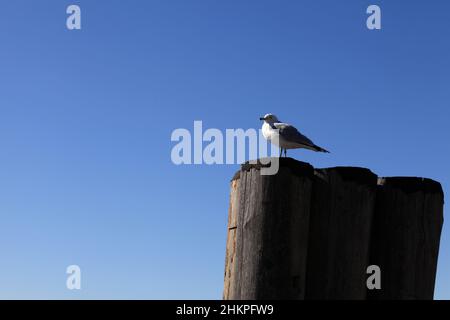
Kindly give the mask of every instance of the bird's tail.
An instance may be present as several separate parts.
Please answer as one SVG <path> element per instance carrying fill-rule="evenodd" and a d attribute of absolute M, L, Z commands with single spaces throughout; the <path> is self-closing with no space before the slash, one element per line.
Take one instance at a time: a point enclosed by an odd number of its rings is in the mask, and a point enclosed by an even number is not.
<path fill-rule="evenodd" d="M 319 152 L 330 153 L 329 151 L 316 145 L 314 145 L 314 147 L 315 151 Z"/>

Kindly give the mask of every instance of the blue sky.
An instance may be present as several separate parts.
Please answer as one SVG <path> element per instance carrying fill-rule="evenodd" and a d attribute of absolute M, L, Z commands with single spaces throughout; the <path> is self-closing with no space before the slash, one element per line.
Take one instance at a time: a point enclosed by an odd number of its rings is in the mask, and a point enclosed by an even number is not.
<path fill-rule="evenodd" d="M 205 128 L 259 128 L 261 115 L 271 112 L 296 125 L 318 144 L 332 151 L 329 156 L 305 151 L 291 151 L 289 155 L 319 167 L 346 165 L 368 167 L 381 176 L 424 176 L 440 181 L 447 195 L 450 184 L 449 116 L 450 87 L 450 3 L 446 1 L 324 1 L 209 1 L 205 0 L 109 1 L 2 1 L 0 8 L 0 224 L 0 298 L 74 298 L 217 299 L 222 295 L 229 181 L 239 165 L 207 165 L 175 166 L 170 159 L 172 129 L 193 127 L 193 120 L 202 120 Z M 446 221 L 442 236 L 435 296 L 442 299 L 450 299 L 450 231 Z M 370 31 L 365 27 L 366 7 L 376 3 L 382 8 L 382 31 Z M 65 268 L 71 264 L 80 265 L 82 272 L 82 291 L 67 291 Z M 79 4 L 82 11 L 82 31 L 66 30 L 66 6 Z"/>

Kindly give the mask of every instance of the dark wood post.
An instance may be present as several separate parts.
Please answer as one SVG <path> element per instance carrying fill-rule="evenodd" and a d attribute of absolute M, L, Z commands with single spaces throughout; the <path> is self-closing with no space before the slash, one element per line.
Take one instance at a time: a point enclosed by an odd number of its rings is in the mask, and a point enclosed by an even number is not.
<path fill-rule="evenodd" d="M 310 231 L 307 276 L 306 299 L 366 299 L 366 270 L 369 260 L 370 230 L 376 196 L 377 176 L 367 169 L 347 167 L 337 167 L 328 169 L 316 170 L 316 179 L 314 183 L 310 220 Z"/>
<path fill-rule="evenodd" d="M 372 240 L 371 263 L 379 266 L 381 270 L 381 290 L 369 290 L 369 299 L 433 299 L 435 279 L 441 230 L 443 222 L 443 211 L 444 197 L 441 185 L 437 182 L 428 179 L 416 178 L 404 178 L 398 177 L 380 179 L 377 197 L 377 201 Z"/>
<path fill-rule="evenodd" d="M 224 295 L 225 299 L 304 299 L 308 231 L 310 206 L 313 175 L 313 168 L 308 164 L 284 157 L 280 162 L 280 167 L 278 173 L 274 175 L 260 175 L 261 164 L 244 165 L 233 181 L 231 191 L 231 201 L 234 205 L 230 211 L 231 216 L 229 220 Z"/>
<path fill-rule="evenodd" d="M 440 237 L 443 220 L 443 207 L 444 195 L 440 184 L 432 180 L 419 178 L 390 178 L 380 179 L 368 169 L 348 167 L 343 167 L 315 170 L 308 164 L 288 158 L 280 158 L 279 171 L 276 175 L 261 175 L 263 164 L 245 164 L 232 180 L 226 249 L 224 299 L 433 299 L 433 294 Z M 367 288 L 367 267 L 375 264 L 381 268 L 381 290 Z"/>

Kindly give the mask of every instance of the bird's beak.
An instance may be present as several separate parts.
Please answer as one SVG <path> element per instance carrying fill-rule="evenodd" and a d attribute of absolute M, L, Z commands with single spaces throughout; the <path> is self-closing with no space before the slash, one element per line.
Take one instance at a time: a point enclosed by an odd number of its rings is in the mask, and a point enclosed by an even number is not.
<path fill-rule="evenodd" d="M 265 118 L 264 117 L 260 117 L 260 120 L 265 120 Z"/>

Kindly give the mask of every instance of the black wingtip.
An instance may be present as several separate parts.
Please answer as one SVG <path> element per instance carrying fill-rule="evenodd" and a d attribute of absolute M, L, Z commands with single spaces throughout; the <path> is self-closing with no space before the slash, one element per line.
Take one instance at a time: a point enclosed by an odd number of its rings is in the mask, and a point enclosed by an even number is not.
<path fill-rule="evenodd" d="M 315 148 L 317 152 L 329 153 L 331 152 L 327 150 L 318 146 L 315 146 Z"/>

